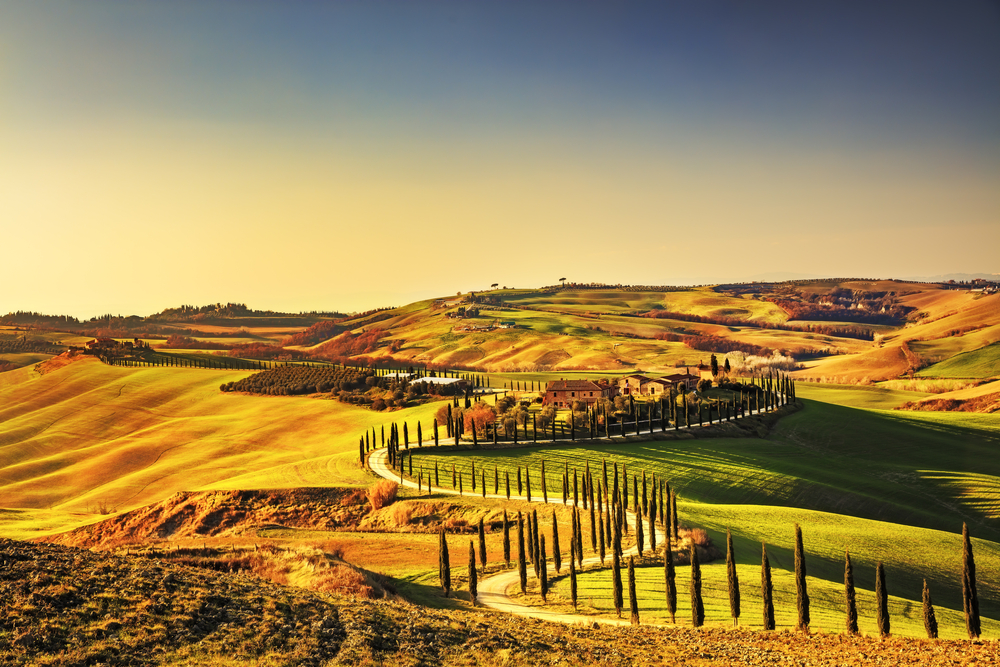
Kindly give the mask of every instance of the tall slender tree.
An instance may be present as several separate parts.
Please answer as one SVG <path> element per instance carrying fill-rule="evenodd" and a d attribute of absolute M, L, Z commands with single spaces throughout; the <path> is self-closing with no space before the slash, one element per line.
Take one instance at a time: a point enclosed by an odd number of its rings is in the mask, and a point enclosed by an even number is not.
<path fill-rule="evenodd" d="M 665 594 L 671 625 L 677 621 L 675 617 L 677 606 L 676 576 L 672 553 L 672 541 L 668 532 L 665 545 L 665 560 L 664 564 L 665 574 Z"/>
<path fill-rule="evenodd" d="M 970 536 L 968 531 L 967 524 L 963 523 L 962 537 L 963 541 L 963 549 L 962 558 L 963 564 L 962 577 L 963 607 L 969 639 L 977 640 L 981 633 L 981 629 L 975 565 Z"/>
<path fill-rule="evenodd" d="M 523 518 L 519 510 L 517 520 L 518 561 L 519 581 L 522 595 L 526 593 L 527 581 L 527 573 L 525 557 L 525 548 Z"/>
<path fill-rule="evenodd" d="M 800 525 L 795 523 L 795 576 L 798 614 L 797 629 L 803 632 L 809 632 L 810 619 L 809 600 L 806 581 L 806 568 L 802 536 Z"/>
<path fill-rule="evenodd" d="M 570 558 L 570 577 L 571 599 L 574 610 L 577 608 L 577 596 L 578 592 L 577 583 L 577 572 L 575 564 L 575 558 Z M 575 548 L 574 542 L 571 538 L 571 551 Z"/>
<path fill-rule="evenodd" d="M 477 589 L 478 587 L 475 548 L 471 539 L 469 543 L 468 581 L 470 598 L 471 603 L 475 606 L 477 605 Z"/>
<path fill-rule="evenodd" d="M 617 616 L 620 618 L 623 606 L 623 596 L 621 574 L 621 566 L 619 557 L 617 552 L 613 555 L 612 562 L 612 570 L 613 600 Z"/>
<path fill-rule="evenodd" d="M 727 527 L 727 558 L 726 556 L 728 586 L 730 609 L 734 627 L 738 626 L 740 614 L 740 594 L 738 577 L 731 531 Z"/>
<path fill-rule="evenodd" d="M 691 600 L 692 622 L 693 627 L 700 627 L 703 625 L 705 612 L 702 597 L 702 587 L 700 565 L 696 546 L 692 544 L 690 551 L 691 572 L 690 591 Z"/>
<path fill-rule="evenodd" d="M 505 508 L 503 516 L 503 552 L 505 564 L 509 567 L 510 563 L 510 525 L 508 515 Z"/>
<path fill-rule="evenodd" d="M 644 550 L 644 533 L 642 517 L 642 513 L 638 505 L 635 509 L 635 535 L 636 539 L 637 553 L 641 556 Z"/>
<path fill-rule="evenodd" d="M 858 624 L 858 616 L 856 600 L 856 595 L 852 562 L 848 551 L 845 552 L 845 592 L 846 614 L 846 630 L 848 634 L 855 635 L 859 633 Z"/>
<path fill-rule="evenodd" d="M 632 625 L 640 625 L 639 614 L 635 580 L 635 574 L 634 559 L 630 555 L 628 570 L 630 606 L 630 621 Z"/>
<path fill-rule="evenodd" d="M 766 550 L 766 545 L 762 543 L 761 587 L 762 591 L 763 630 L 775 630 L 775 619 L 773 601 L 773 591 L 770 565 Z"/>
<path fill-rule="evenodd" d="M 484 522 L 482 517 L 480 517 L 478 523 L 478 539 L 479 557 L 482 573 L 485 574 L 487 559 L 486 541 L 485 538 Z"/>
<path fill-rule="evenodd" d="M 445 597 L 449 597 L 451 588 L 451 575 L 449 554 L 445 531 L 442 527 L 439 532 L 439 578 Z"/>
<path fill-rule="evenodd" d="M 539 540 L 540 544 L 539 551 L 540 571 L 541 575 L 540 580 L 540 591 L 543 602 L 547 602 L 547 596 L 549 588 L 548 584 L 547 561 L 544 535 L 540 535 Z"/>
<path fill-rule="evenodd" d="M 561 557 L 559 537 L 557 517 L 555 511 L 552 512 L 552 547 L 554 564 L 557 574 L 561 572 Z"/>
<path fill-rule="evenodd" d="M 881 637 L 888 637 L 890 633 L 890 621 L 888 607 L 888 594 L 885 579 L 885 574 L 883 563 L 879 561 L 876 567 L 876 581 L 875 585 L 876 605 L 876 616 L 877 624 Z"/>
<path fill-rule="evenodd" d="M 924 626 L 929 639 L 938 639 L 938 628 L 935 614 L 931 598 L 929 587 L 925 578 L 923 581 L 923 591 L 922 602 Z"/>

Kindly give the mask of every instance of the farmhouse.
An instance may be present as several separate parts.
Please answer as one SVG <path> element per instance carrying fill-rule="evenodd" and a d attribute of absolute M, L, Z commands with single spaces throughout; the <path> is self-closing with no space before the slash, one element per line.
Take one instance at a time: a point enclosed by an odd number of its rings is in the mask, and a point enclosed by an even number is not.
<path fill-rule="evenodd" d="M 642 386 L 650 381 L 650 378 L 640 374 L 633 374 L 618 379 L 618 387 L 620 394 L 625 395 L 640 394 Z"/>
<path fill-rule="evenodd" d="M 595 403 L 601 398 L 611 398 L 615 392 L 615 387 L 603 381 L 597 382 L 586 380 L 561 380 L 548 382 L 542 404 L 558 407 L 570 407 L 574 401 L 581 401 L 590 404 Z"/>

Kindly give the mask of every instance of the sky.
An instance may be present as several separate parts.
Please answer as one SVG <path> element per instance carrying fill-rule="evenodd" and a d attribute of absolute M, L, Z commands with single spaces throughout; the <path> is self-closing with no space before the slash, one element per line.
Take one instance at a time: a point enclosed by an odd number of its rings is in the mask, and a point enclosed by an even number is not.
<path fill-rule="evenodd" d="M 745 280 L 773 271 L 845 277 L 899 277 L 1000 271 L 1000 4 L 994 1 L 638 2 L 168 2 L 0 0 L 0 312 L 23 310 L 88 317 L 105 313 L 146 315 L 178 305 L 241 301 L 257 309 L 357 311 L 498 285 L 529 288 L 567 281 L 659 285 Z"/>

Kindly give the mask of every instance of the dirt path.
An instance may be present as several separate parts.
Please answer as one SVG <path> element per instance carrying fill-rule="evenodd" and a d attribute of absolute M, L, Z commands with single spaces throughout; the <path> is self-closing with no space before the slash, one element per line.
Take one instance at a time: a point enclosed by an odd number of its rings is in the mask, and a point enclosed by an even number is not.
<path fill-rule="evenodd" d="M 520 604 L 512 599 L 507 593 L 511 586 L 519 586 L 519 572 L 515 569 L 499 573 L 481 581 L 478 585 L 478 601 L 482 606 L 524 617 L 571 624 L 590 624 L 595 622 L 610 625 L 630 625 L 630 620 L 623 618 L 595 618 L 572 614 L 549 611 L 542 607 L 533 607 Z M 413 481 L 401 477 L 390 468 L 387 462 L 387 450 L 383 448 L 371 453 L 369 457 L 369 467 L 376 475 L 396 482 L 405 487 L 415 489 L 419 486 Z M 583 566 L 600 565 L 600 557 L 592 556 L 583 560 Z M 433 492 L 455 495 L 460 495 L 457 490 L 438 487 L 434 487 Z M 667 541 L 662 528 L 656 527 L 657 543 L 662 545 Z M 482 497 L 507 500 L 506 495 L 490 494 L 474 494 L 475 498 Z M 623 551 L 623 556 L 637 555 L 637 548 L 633 547 Z M 550 578 L 558 576 L 550 562 L 546 562 Z M 626 510 L 627 520 L 634 525 L 635 515 L 632 511 Z M 529 502 L 527 497 L 512 494 L 511 499 Z M 550 499 L 548 504 L 563 504 L 561 498 Z M 542 502 L 533 498 L 531 502 Z M 564 505 L 571 506 L 571 501 Z"/>

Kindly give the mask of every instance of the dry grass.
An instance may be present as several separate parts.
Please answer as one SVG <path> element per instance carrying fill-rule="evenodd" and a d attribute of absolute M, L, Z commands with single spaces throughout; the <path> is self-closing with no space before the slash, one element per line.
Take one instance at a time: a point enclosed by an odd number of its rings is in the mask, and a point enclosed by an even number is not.
<path fill-rule="evenodd" d="M 371 507 L 372 511 L 377 511 L 391 504 L 395 501 L 397 493 L 399 488 L 397 483 L 389 480 L 381 480 L 369 487 L 366 493 L 366 497 Z"/>

